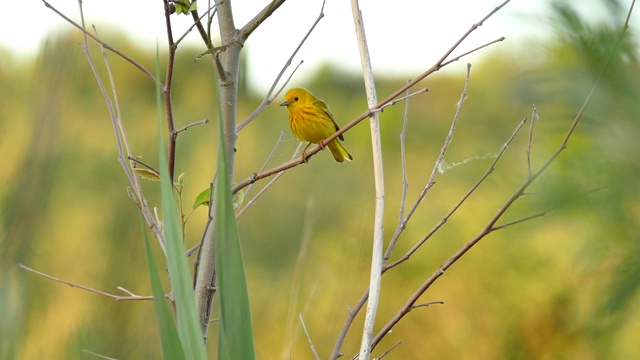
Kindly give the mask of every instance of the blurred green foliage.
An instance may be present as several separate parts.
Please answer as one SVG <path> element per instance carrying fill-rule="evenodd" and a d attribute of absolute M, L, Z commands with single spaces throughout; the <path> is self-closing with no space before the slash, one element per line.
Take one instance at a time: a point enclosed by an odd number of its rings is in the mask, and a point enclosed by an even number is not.
<path fill-rule="evenodd" d="M 629 32 L 565 151 L 501 222 L 514 220 L 554 207 L 548 215 L 493 233 L 456 264 L 423 297 L 424 302 L 442 299 L 446 304 L 416 309 L 379 345 L 378 354 L 400 340 L 404 342 L 389 355 L 393 358 L 476 358 L 541 359 L 564 358 L 640 358 L 636 335 L 640 332 L 638 286 L 640 282 L 640 199 L 637 194 L 640 139 L 637 34 Z M 93 358 L 82 350 L 118 358 L 159 358 L 160 352 L 151 302 L 118 302 L 45 279 L 15 268 L 18 262 L 72 282 L 121 295 L 117 285 L 139 294 L 151 294 L 137 210 L 126 194 L 127 183 L 116 160 L 117 151 L 107 111 L 74 34 L 49 39 L 33 62 L 3 64 L 0 68 L 0 149 L 4 156 L 0 190 L 0 318 L 0 358 Z M 355 158 L 353 163 L 338 165 L 323 151 L 306 164 L 288 172 L 239 221 L 249 285 L 258 359 L 312 357 L 296 315 L 300 311 L 321 357 L 328 355 L 346 315 L 346 306 L 353 306 L 366 287 L 374 200 L 369 136 L 366 121 L 345 134 L 345 146 Z M 619 27 L 586 23 L 560 1 L 556 6 L 558 37 L 529 63 L 519 54 L 494 53 L 472 68 L 470 91 L 446 161 L 452 163 L 497 152 L 521 119 L 531 116 L 531 104 L 536 104 L 539 114 L 534 133 L 532 163 L 535 169 L 556 149 L 607 58 Z M 383 324 L 442 262 L 477 233 L 526 176 L 527 125 L 482 187 L 412 259 L 384 276 L 378 323 Z M 212 68 L 208 61 L 192 62 L 196 49 L 179 49 L 172 98 L 178 127 L 206 118 L 212 121 L 180 134 L 177 144 L 177 173 L 186 172 L 185 201 L 187 207 L 214 177 L 217 126 Z M 411 100 L 407 135 L 408 197 L 409 205 L 424 186 L 448 130 L 465 78 L 446 68 L 420 84 L 431 90 Z M 133 153 L 156 165 L 154 84 L 121 59 L 110 55 L 124 123 Z M 456 166 L 441 175 L 403 234 L 392 259 L 400 257 L 445 214 L 483 173 L 491 158 Z M 289 133 L 286 111 L 272 104 L 238 135 L 235 182 L 259 170 L 282 130 L 288 132 L 270 165 L 287 161 L 299 142 Z M 367 109 L 361 77 L 327 63 L 305 86 L 327 102 L 341 125 Z M 404 105 L 396 105 L 381 113 L 386 191 L 386 240 L 396 228 L 402 184 L 399 147 Z M 113 36 L 108 41 L 152 69 L 154 55 L 142 52 L 125 38 Z M 187 229 L 187 248 L 199 241 L 207 214 L 201 207 L 191 219 Z M 237 119 L 241 122 L 262 100 L 242 86 Z M 348 356 L 358 351 L 362 318 L 358 318 L 342 350 Z M 380 78 L 377 83 L 380 99 L 405 83 L 406 79 Z M 158 183 L 144 182 L 150 205 L 159 206 Z M 309 235 L 309 247 L 300 267 L 296 266 L 304 233 Z M 249 200 L 265 182 L 261 182 L 245 196 Z M 209 355 L 215 355 L 215 340 L 210 340 Z M 208 338 L 217 339 L 215 325 Z"/>

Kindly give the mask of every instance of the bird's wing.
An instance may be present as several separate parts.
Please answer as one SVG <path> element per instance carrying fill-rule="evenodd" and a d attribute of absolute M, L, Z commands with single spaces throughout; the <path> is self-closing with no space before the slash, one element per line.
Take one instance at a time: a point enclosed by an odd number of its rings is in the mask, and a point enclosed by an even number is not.
<path fill-rule="evenodd" d="M 340 130 L 340 128 L 336 122 L 334 117 L 330 111 L 329 111 L 328 107 L 324 101 L 322 100 L 318 99 L 315 101 L 315 105 L 317 105 L 328 117 L 332 121 L 336 131 Z M 344 142 L 344 138 L 342 134 L 337 137 Z"/>

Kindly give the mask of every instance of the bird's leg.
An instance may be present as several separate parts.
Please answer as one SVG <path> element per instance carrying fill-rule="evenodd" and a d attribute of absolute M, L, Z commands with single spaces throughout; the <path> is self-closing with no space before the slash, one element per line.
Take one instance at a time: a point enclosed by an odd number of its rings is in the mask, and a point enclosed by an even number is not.
<path fill-rule="evenodd" d="M 324 140 L 320 140 L 318 143 L 318 147 L 319 146 L 321 150 L 324 150 L 325 146 L 326 146 L 324 142 Z"/>
<path fill-rule="evenodd" d="M 311 144 L 312 143 L 308 143 L 306 147 L 303 149 L 302 154 L 302 161 L 306 163 L 308 162 L 307 160 L 307 156 L 306 151 L 309 147 Z"/>

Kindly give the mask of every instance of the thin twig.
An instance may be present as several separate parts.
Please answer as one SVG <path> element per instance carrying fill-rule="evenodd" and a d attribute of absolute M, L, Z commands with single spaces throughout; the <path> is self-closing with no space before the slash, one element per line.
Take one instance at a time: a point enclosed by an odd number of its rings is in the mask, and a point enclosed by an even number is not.
<path fill-rule="evenodd" d="M 215 14 L 215 8 L 219 5 L 215 2 L 209 9 L 200 16 L 195 15 L 197 20 L 194 20 L 194 22 L 185 32 L 175 43 L 177 47 L 185 37 L 191 32 L 193 28 L 201 24 L 201 20 L 206 16 L 211 13 L 212 15 Z M 206 35 L 204 39 L 207 39 Z M 210 12 L 213 10 L 213 13 Z M 205 43 L 207 42 L 206 40 Z"/>
<path fill-rule="evenodd" d="M 262 166 L 259 171 L 263 171 L 271 160 L 275 154 L 276 151 L 280 145 L 286 133 L 285 131 L 281 131 L 279 136 L 276 142 L 267 158 L 264 162 Z M 247 187 L 246 191 L 244 193 L 245 197 L 248 195 L 255 184 L 251 184 L 251 185 Z"/>
<path fill-rule="evenodd" d="M 246 205 L 240 210 L 236 216 L 236 219 L 238 219 L 265 193 L 281 176 L 285 174 L 285 172 L 280 172 L 267 183 Z M 304 144 L 301 142 L 298 146 L 293 155 L 294 159 L 295 158 Z"/>
<path fill-rule="evenodd" d="M 176 134 L 178 134 L 190 128 L 198 125 L 205 124 L 209 122 L 209 119 L 204 119 L 187 125 L 181 128 L 176 130 Z"/>
<path fill-rule="evenodd" d="M 467 63 L 467 72 L 464 87 L 456 107 L 456 112 L 453 119 L 447 136 L 441 148 L 439 156 L 435 163 L 430 176 L 426 184 L 407 214 L 406 218 L 401 219 L 388 246 L 384 256 L 384 261 L 387 262 L 401 234 L 404 230 L 408 221 L 409 221 L 428 192 L 435 183 L 435 177 L 453 138 L 453 135 L 460 117 L 463 105 L 468 96 L 468 90 L 470 79 L 470 73 L 471 65 Z"/>
<path fill-rule="evenodd" d="M 237 131 L 239 131 L 256 117 L 270 104 L 276 99 L 290 81 L 293 76 L 304 61 L 302 60 L 293 70 L 285 81 L 274 94 L 273 92 L 283 73 L 286 68 L 290 65 L 285 63 L 285 65 L 272 84 L 271 88 L 268 91 L 260 105 L 244 120 L 237 126 Z"/>
<path fill-rule="evenodd" d="M 531 153 L 533 138 L 534 126 L 537 120 L 538 116 L 537 109 L 535 105 L 535 103 L 532 107 L 532 112 L 530 126 L 528 142 L 526 151 L 527 165 L 528 176 L 530 177 L 532 173 L 531 160 Z"/>
<path fill-rule="evenodd" d="M 399 341 L 390 348 L 382 353 L 379 357 L 378 357 L 374 359 L 379 360 L 383 358 L 393 350 L 397 347 L 402 344 L 402 341 Z"/>
<path fill-rule="evenodd" d="M 544 210 L 534 214 L 530 215 L 499 225 L 495 225 L 489 230 L 492 232 L 497 230 L 501 230 L 507 227 L 514 225 L 533 219 L 544 216 L 549 212 L 561 206 L 567 205 L 565 204 L 550 207 Z M 590 194 L 597 191 L 603 190 L 607 188 L 606 186 L 602 186 L 583 193 L 579 196 Z M 528 195 L 524 191 L 521 196 Z"/>
<path fill-rule="evenodd" d="M 385 272 L 392 268 L 409 259 L 410 256 L 416 251 L 441 227 L 445 224 L 448 220 L 476 190 L 494 170 L 497 163 L 501 158 L 517 134 L 524 125 L 527 119 L 525 118 L 517 126 L 510 136 L 485 172 L 444 217 L 419 241 L 402 257 L 394 262 L 386 266 L 384 270 Z"/>
<path fill-rule="evenodd" d="M 401 166 L 402 170 L 402 190 L 399 213 L 398 218 L 400 222 L 404 221 L 404 213 L 406 204 L 406 200 L 408 188 L 407 172 L 406 163 L 406 130 L 408 121 L 409 107 L 409 103 L 408 99 L 411 90 L 407 89 L 407 93 L 404 113 L 402 129 L 400 135 Z"/>
<path fill-rule="evenodd" d="M 312 238 L 313 231 L 316 225 L 315 221 L 317 217 L 315 212 L 314 199 L 309 196 L 305 208 L 305 217 L 303 223 L 303 229 L 301 237 L 300 245 L 297 256 L 293 273 L 293 277 L 291 281 L 289 301 L 284 333 L 283 355 L 283 359 L 291 357 L 292 349 L 294 341 L 294 335 L 295 313 L 298 310 L 300 294 L 303 282 L 303 278 L 304 268 L 307 263 L 310 245 Z M 306 313 L 308 309 L 309 303 L 308 301 L 302 312 Z M 312 293 L 313 294 L 317 288 L 315 283 Z"/>
<path fill-rule="evenodd" d="M 88 349 L 83 349 L 82 352 L 105 360 L 119 360 L 116 358 L 114 358 L 103 355 L 87 350 Z"/>
<path fill-rule="evenodd" d="M 423 304 L 414 305 L 413 304 L 412 309 L 415 309 L 421 307 L 428 307 L 432 305 L 438 304 L 440 305 L 444 305 L 444 301 L 431 301 L 433 302 L 421 303 Z"/>
<path fill-rule="evenodd" d="M 134 166 L 132 167 L 136 168 L 135 163 L 142 165 L 143 166 L 156 174 L 161 174 L 155 168 L 147 164 L 138 158 L 136 157 L 128 156 L 127 159 L 133 162 L 134 162 Z"/>
<path fill-rule="evenodd" d="M 316 359 L 316 360 L 320 360 L 321 359 L 314 346 L 310 336 L 305 325 L 303 318 L 301 313 L 299 313 L 299 318 L 301 322 L 303 329 L 306 335 L 312 351 Z"/>
<path fill-rule="evenodd" d="M 293 74 L 302 63 L 302 62 L 296 67 L 288 79 L 273 97 L 271 95 L 279 82 L 285 71 L 291 64 L 295 56 L 299 51 L 317 25 L 324 16 L 324 8 L 326 0 L 323 0 L 323 2 L 318 16 L 298 45 L 295 49 L 282 68 L 266 94 L 264 100 L 252 114 L 239 124 L 238 124 L 235 131 L 239 131 L 255 118 L 266 106 L 270 104 L 286 85 Z M 245 27 L 249 26 L 250 22 Z M 280 7 L 280 4 L 276 5 Z"/>
<path fill-rule="evenodd" d="M 121 296 L 108 293 L 85 286 L 74 283 L 69 281 L 63 280 L 53 276 L 43 273 L 28 267 L 22 264 L 18 264 L 17 267 L 23 269 L 41 276 L 54 281 L 68 285 L 68 286 L 77 288 L 91 292 L 100 295 L 119 301 L 149 300 L 153 300 L 153 296 L 144 296 L 134 295 L 127 291 L 132 296 Z"/>
<path fill-rule="evenodd" d="M 505 40 L 506 38 L 504 37 L 500 37 L 496 39 L 486 43 L 473 49 L 466 52 L 454 58 L 453 58 L 448 61 L 442 63 L 442 67 L 443 67 L 452 63 L 458 61 L 462 58 L 482 49 L 489 46 Z"/>
<path fill-rule="evenodd" d="M 42 0 L 45 6 L 53 11 L 62 18 L 69 23 L 97 42 L 106 49 L 110 50 L 130 63 L 142 71 L 148 77 L 155 83 L 157 80 L 153 74 L 142 65 L 131 58 L 125 54 L 99 39 L 84 28 L 63 14 L 45 0 Z"/>
<path fill-rule="evenodd" d="M 147 226 L 151 229 L 165 254 L 166 250 L 162 232 L 154 218 L 144 196 L 138 177 L 131 171 L 132 163 L 126 162 L 123 147 L 127 149 L 127 159 L 130 155 L 129 150 L 129 146 L 127 142 L 124 127 L 120 118 L 116 113 L 113 103 L 110 98 L 91 54 L 89 50 L 88 37 L 95 39 L 101 44 L 101 48 L 111 83 L 114 94 L 117 94 L 115 84 L 108 59 L 104 50 L 104 43 L 96 36 L 84 30 L 85 23 L 82 2 L 78 1 L 82 27 L 76 24 L 75 25 L 83 30 L 83 45 L 81 48 L 86 57 L 99 89 L 105 101 L 114 130 L 118 151 L 118 160 L 132 188 L 133 200 L 145 219 Z M 117 109 L 120 107 L 116 104 Z M 117 96 L 115 98 L 117 102 Z"/>
<path fill-rule="evenodd" d="M 536 218 L 545 216 L 547 213 L 554 209 L 554 207 L 550 208 L 539 212 L 538 213 L 523 217 L 519 219 L 504 223 L 499 225 L 495 225 L 490 228 L 489 232 L 491 232 L 504 229 L 510 226 L 525 222 Z"/>
<path fill-rule="evenodd" d="M 428 88 L 424 88 L 413 93 L 409 93 L 409 89 L 407 89 L 407 95 L 398 98 L 392 101 L 377 109 L 375 110 L 380 112 L 384 111 L 387 107 L 396 105 L 397 103 L 401 102 L 410 98 L 429 91 Z"/>

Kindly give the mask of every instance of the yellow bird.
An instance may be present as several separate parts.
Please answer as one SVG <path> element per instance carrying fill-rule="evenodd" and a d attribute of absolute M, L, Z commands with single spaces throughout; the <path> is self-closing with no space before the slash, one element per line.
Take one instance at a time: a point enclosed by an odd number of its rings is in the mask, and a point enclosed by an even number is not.
<path fill-rule="evenodd" d="M 279 106 L 286 106 L 288 109 L 291 129 L 294 135 L 302 141 L 309 142 L 302 153 L 302 159 L 306 162 L 306 150 L 312 143 L 315 144 L 321 143 L 329 148 L 335 160 L 341 163 L 346 160 L 353 161 L 352 157 L 342 145 L 339 140 L 345 141 L 342 135 L 326 144 L 323 141 L 340 129 L 325 102 L 317 98 L 307 90 L 303 88 L 293 88 L 288 91 L 285 96 L 285 101 Z"/>

